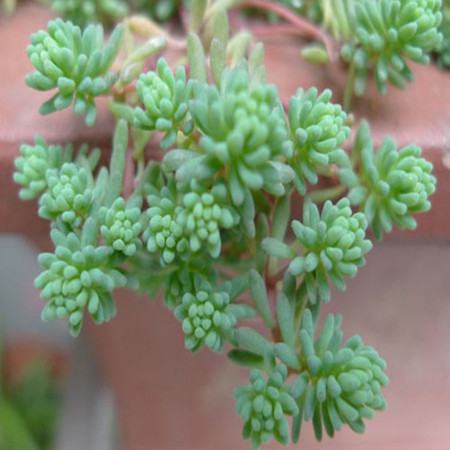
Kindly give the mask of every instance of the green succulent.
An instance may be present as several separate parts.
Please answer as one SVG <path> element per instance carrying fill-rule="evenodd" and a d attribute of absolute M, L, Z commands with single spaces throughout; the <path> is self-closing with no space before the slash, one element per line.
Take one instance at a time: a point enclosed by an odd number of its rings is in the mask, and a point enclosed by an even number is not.
<path fill-rule="evenodd" d="M 227 190 L 223 183 L 218 183 L 209 190 L 194 179 L 190 184 L 177 194 L 173 190 L 176 186 L 164 187 L 160 191 L 155 190 L 148 197 L 149 208 L 147 212 L 148 224 L 144 233 L 144 238 L 147 243 L 147 249 L 152 253 L 160 250 L 162 261 L 166 264 L 172 263 L 177 256 L 186 260 L 189 254 L 196 254 L 203 249 L 207 250 L 211 257 L 216 258 L 220 255 L 221 247 L 221 230 L 231 228 L 239 223 L 239 216 L 232 206 L 227 205 L 229 198 Z"/>
<path fill-rule="evenodd" d="M 321 213 L 315 204 L 309 201 L 305 202 L 302 222 L 296 220 L 292 221 L 292 229 L 302 249 L 302 255 L 294 258 L 289 265 L 288 271 L 295 276 L 303 275 L 302 288 L 310 301 L 314 304 L 317 300 L 330 301 L 329 278 L 340 289 L 344 290 L 346 285 L 344 279 L 348 276 L 352 277 L 356 275 L 357 269 L 365 264 L 364 255 L 372 249 L 372 244 L 366 237 L 367 220 L 362 212 L 353 213 L 348 199 L 344 198 L 334 204 L 330 201 L 325 202 Z"/>
<path fill-rule="evenodd" d="M 297 441 L 302 420 L 312 420 L 316 437 L 320 441 L 324 428 L 330 438 L 346 424 L 359 434 L 365 431 L 364 419 L 372 419 L 376 411 L 385 410 L 386 403 L 381 390 L 388 384 L 388 378 L 385 373 L 386 363 L 372 347 L 365 345 L 359 336 L 353 336 L 342 345 L 341 317 L 328 314 L 320 336 L 315 339 L 314 325 L 311 312 L 307 309 L 304 314 L 300 333 L 301 351 L 298 361 L 300 366 L 299 374 L 292 384 L 291 394 L 297 401 L 299 412 L 293 419 L 293 440 Z M 292 353 L 292 357 L 295 357 L 293 350 L 278 347 L 280 354 Z"/>
<path fill-rule="evenodd" d="M 438 57 L 437 61 L 439 66 L 444 69 L 450 68 L 450 18 L 448 22 L 444 27 L 440 28 L 443 35 L 443 39 L 441 44 L 437 48 Z"/>
<path fill-rule="evenodd" d="M 289 429 L 287 416 L 296 416 L 298 413 L 298 408 L 296 403 L 290 392 L 289 386 L 286 383 L 287 373 L 287 369 L 285 365 L 281 364 L 275 367 L 267 380 L 260 371 L 255 369 L 251 372 L 249 385 L 238 387 L 235 391 L 235 396 L 237 401 L 236 408 L 244 422 L 243 437 L 252 441 L 254 449 L 260 448 L 261 444 L 266 443 L 274 437 L 279 442 L 286 445 L 289 439 Z"/>
<path fill-rule="evenodd" d="M 219 88 L 199 81 L 192 81 L 193 97 L 188 106 L 195 126 L 201 134 L 198 152 L 189 150 L 184 152 L 184 157 L 179 156 L 179 164 L 177 168 L 177 180 L 185 182 L 192 178 L 203 179 L 209 178 L 217 173 L 225 175 L 233 204 L 241 207 L 249 195 L 249 190 L 264 190 L 278 196 L 285 194 L 284 184 L 291 181 L 294 175 L 291 169 L 280 161 L 281 157 L 291 155 L 292 151 L 288 135 L 286 122 L 277 92 L 274 86 L 262 83 L 252 82 L 246 65 L 240 65 L 232 70 L 225 71 Z"/>
<path fill-rule="evenodd" d="M 121 252 L 128 256 L 132 256 L 137 251 L 141 244 L 140 235 L 143 227 L 140 221 L 141 217 L 141 211 L 139 207 L 129 207 L 123 198 L 119 196 L 110 207 L 102 207 L 99 213 L 101 220 L 101 224 L 100 231 L 107 245 L 112 247 L 116 251 Z"/>
<path fill-rule="evenodd" d="M 97 95 L 109 96 L 111 113 L 118 118 L 108 165 L 99 161 L 100 153 L 81 149 L 73 159 L 71 148 L 49 146 L 39 137 L 33 146 L 22 146 L 14 177 L 24 199 L 39 197 L 39 214 L 50 221 L 54 252 L 39 255 L 42 272 L 34 282 L 45 302 L 42 319 L 67 318 L 71 335 L 79 334 L 86 313 L 97 323 L 107 322 L 116 313 L 113 290 L 124 286 L 156 298 L 162 290 L 164 302 L 180 322 L 186 347 L 193 352 L 205 347 L 218 353 L 226 347 L 230 361 L 250 369 L 250 383 L 235 390 L 236 408 L 244 423 L 243 435 L 256 449 L 273 438 L 282 444 L 298 440 L 303 421 L 312 421 L 316 438 L 321 439 L 324 430 L 331 436 L 346 424 L 361 433 L 367 419 L 386 406 L 381 390 L 387 383 L 384 360 L 357 336 L 342 343 L 341 317 L 329 315 L 317 337 L 316 328 L 322 304 L 331 300 L 331 283 L 344 290 L 347 278 L 355 276 L 373 245 L 365 234 L 369 224 L 378 238 L 393 227 L 415 228 L 414 214 L 428 210 L 436 181 L 419 148 L 411 145 L 397 150 L 392 140 L 387 139 L 375 154 L 367 123 L 360 125 L 351 155 L 342 150 L 353 119 L 331 100 L 331 91 L 298 90 L 285 109 L 275 87 L 266 82 L 263 44 L 252 45 L 247 31 L 231 37 L 227 9 L 247 6 L 231 1 L 192 0 L 182 18 L 189 30 L 185 44 L 169 35 L 151 20 L 135 16 L 114 30 L 105 46 L 101 26 L 88 25 L 84 30 L 60 19 L 50 22 L 47 30 L 34 34 L 28 52 L 36 71 L 26 78 L 31 87 L 56 94 L 40 108 L 43 114 L 73 106 L 75 112 L 86 115 L 87 125 L 95 123 Z M 438 0 L 276 0 L 303 14 L 310 11 L 336 39 L 349 40 L 342 53 L 350 63 L 350 79 L 344 97 L 347 104 L 353 87 L 362 92 L 366 78 L 374 69 L 380 90 L 389 81 L 398 85 L 411 76 L 406 60 L 424 62 L 440 42 Z M 185 47 L 186 66 L 175 71 L 160 57 L 155 70 L 138 76 L 148 58 L 157 58 L 164 50 Z M 121 0 L 71 1 L 65 6 L 85 8 L 74 16 L 87 22 Z M 180 0 L 130 0 L 130 11 L 149 8 L 165 17 L 175 12 Z M 271 2 L 260 2 L 261 7 L 292 19 L 292 12 Z M 147 150 L 151 139 L 167 150 L 162 160 Z M 302 219 L 290 221 L 297 200 L 303 203 Z M 309 51 L 309 58 L 328 59 L 325 48 Z M 112 70 L 125 33 L 123 63 Z M 325 188 L 315 187 L 321 177 L 325 178 Z M 314 202 L 324 202 L 320 209 Z"/>
<path fill-rule="evenodd" d="M 359 165 L 359 176 L 349 170 L 345 171 L 341 174 L 342 181 L 350 187 L 349 198 L 353 204 L 360 205 L 376 237 L 380 239 L 384 232 L 390 232 L 394 224 L 401 229 L 416 229 L 417 223 L 412 214 L 427 212 L 431 207 L 429 196 L 435 192 L 436 186 L 436 177 L 432 174 L 433 168 L 432 163 L 421 157 L 421 149 L 414 145 L 409 145 L 398 150 L 392 139 L 386 138 L 378 151 L 374 152 L 370 130 L 366 121 L 360 125 L 356 136 L 354 150 L 355 156 Z"/>
<path fill-rule="evenodd" d="M 440 27 L 440 31 L 443 37 L 442 41 L 438 44 L 436 48 L 437 58 L 438 65 L 442 68 L 446 69 L 450 68 L 450 0 L 443 0 L 443 19 Z"/>
<path fill-rule="evenodd" d="M 207 290 L 201 290 L 194 293 L 187 292 L 183 295 L 181 303 L 175 310 L 175 315 L 182 323 L 182 328 L 185 335 L 185 345 L 188 350 L 193 351 L 198 350 L 201 346 L 205 345 L 212 350 L 217 352 L 222 350 L 224 341 L 230 334 L 235 326 L 237 321 L 230 308 L 230 296 L 225 292 L 210 292 Z"/>
<path fill-rule="evenodd" d="M 178 222 L 183 228 L 184 234 L 189 240 L 189 244 L 191 251 L 195 252 L 200 250 L 204 243 L 213 259 L 219 257 L 221 250 L 221 239 L 220 230 L 231 228 L 239 223 L 239 217 L 232 207 L 228 206 L 229 202 L 228 193 L 224 184 L 217 184 L 209 191 L 203 189 L 198 183 L 192 182 L 190 192 L 183 195 L 182 202 L 183 209 L 178 216 Z"/>
<path fill-rule="evenodd" d="M 181 303 L 184 293 L 190 293 L 194 292 L 194 284 L 192 278 L 192 273 L 187 269 L 183 267 L 182 269 L 176 270 L 170 273 L 167 278 L 164 288 L 164 302 L 172 311 Z"/>
<path fill-rule="evenodd" d="M 128 7 L 126 2 L 119 0 L 52 0 L 52 8 L 57 14 L 79 26 L 84 27 L 89 24 L 97 22 L 105 24 L 112 24 L 126 15 L 128 11 Z"/>
<path fill-rule="evenodd" d="M 131 5 L 132 3 L 133 8 L 140 12 L 150 16 L 159 22 L 165 22 L 171 19 L 175 15 L 176 15 L 182 5 L 182 0 L 130 0 Z"/>
<path fill-rule="evenodd" d="M 70 161 L 72 156 L 72 147 L 68 146 L 64 148 L 58 145 L 48 145 L 42 137 L 36 136 L 34 145 L 23 144 L 20 148 L 21 157 L 16 158 L 15 163 L 16 170 L 13 176 L 15 182 L 22 186 L 19 195 L 22 200 L 29 200 L 35 198 L 43 192 L 47 187 L 47 181 L 46 174 L 49 169 L 57 169 L 61 167 L 63 163 Z"/>
<path fill-rule="evenodd" d="M 87 169 L 74 163 L 68 162 L 62 165 L 60 169 L 49 169 L 46 174 L 47 191 L 41 197 L 39 203 L 39 215 L 44 218 L 53 220 L 60 219 L 64 222 L 74 227 L 78 227 L 87 216 L 92 205 L 93 200 L 92 177 Z"/>
<path fill-rule="evenodd" d="M 148 196 L 148 203 L 150 206 L 147 212 L 148 223 L 143 236 L 147 244 L 147 250 L 152 253 L 157 252 L 161 252 L 161 263 L 165 265 L 170 264 L 175 260 L 176 256 L 182 256 L 189 251 L 189 242 L 184 234 L 183 226 L 178 222 L 178 217 L 182 210 L 181 206 L 177 204 L 176 200 L 168 188 L 164 187 L 159 194 L 152 194 Z"/>
<path fill-rule="evenodd" d="M 167 134 L 162 144 L 169 147 L 176 139 L 177 132 L 182 126 L 188 111 L 189 90 L 186 83 L 186 76 L 184 66 L 179 66 L 174 76 L 174 74 L 164 58 L 158 60 L 156 72 L 151 71 L 141 75 L 137 83 L 137 93 L 145 108 L 136 108 L 134 114 L 134 127 L 152 131 L 157 130 Z"/>
<path fill-rule="evenodd" d="M 82 325 L 84 309 L 86 308 L 96 323 L 102 323 L 111 319 L 115 314 L 115 306 L 112 299 L 112 293 L 114 289 L 125 285 L 126 277 L 119 271 L 111 267 L 110 258 L 113 249 L 107 246 L 100 246 L 96 245 L 97 233 L 97 228 L 94 220 L 88 220 L 85 224 L 81 238 L 74 233 L 65 234 L 55 228 L 51 232 L 51 237 L 55 247 L 54 253 L 42 253 L 39 257 L 39 262 L 44 270 L 35 280 L 35 286 L 41 290 L 41 297 L 47 302 L 42 312 L 42 320 L 53 320 L 59 318 L 68 318 L 69 328 L 72 335 L 78 335 Z"/>
<path fill-rule="evenodd" d="M 26 76 L 26 83 L 32 88 L 42 91 L 57 90 L 56 94 L 41 106 L 40 113 L 46 114 L 67 108 L 73 104 L 75 113 L 85 115 L 86 124 L 90 126 L 94 124 L 96 117 L 95 97 L 108 93 L 116 80 L 116 75 L 109 71 L 120 48 L 124 29 L 120 26 L 115 28 L 105 48 L 103 42 L 103 30 L 101 25 L 90 25 L 83 31 L 77 26 L 59 19 L 49 21 L 47 31 L 38 31 L 31 36 L 31 44 L 27 50 L 28 56 L 36 71 Z"/>
<path fill-rule="evenodd" d="M 441 0 L 360 0 L 352 3 L 351 25 L 354 31 L 354 41 L 343 46 L 342 51 L 343 59 L 354 64 L 355 78 L 354 90 L 357 95 L 362 95 L 365 89 L 366 81 L 370 70 L 374 70 L 378 90 L 383 93 L 386 91 L 388 82 L 399 88 L 404 88 L 407 82 L 413 79 L 413 75 L 407 63 L 407 59 L 422 64 L 427 64 L 430 58 L 428 54 L 438 46 L 442 38 L 439 28 L 442 19 Z"/>
<path fill-rule="evenodd" d="M 316 88 L 311 88 L 306 91 L 300 89 L 295 96 L 291 98 L 289 105 L 289 121 L 291 134 L 294 145 L 294 153 L 290 163 L 297 175 L 294 182 L 300 194 L 304 195 L 306 191 L 306 181 L 315 185 L 318 181 L 318 170 L 325 168 L 331 164 L 345 164 L 348 158 L 345 152 L 340 147 L 350 134 L 350 129 L 347 125 L 347 115 L 340 105 L 331 103 L 332 92 L 327 89 L 319 95 Z"/>

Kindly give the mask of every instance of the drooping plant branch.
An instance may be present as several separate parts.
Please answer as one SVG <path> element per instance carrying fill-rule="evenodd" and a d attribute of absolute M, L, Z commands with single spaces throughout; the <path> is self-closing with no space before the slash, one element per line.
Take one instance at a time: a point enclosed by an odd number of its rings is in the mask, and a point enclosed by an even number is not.
<path fill-rule="evenodd" d="M 378 151 L 374 150 L 368 123 L 360 122 L 351 153 L 342 150 L 351 133 L 349 117 L 340 105 L 333 103 L 331 90 L 299 89 L 283 107 L 277 88 L 266 81 L 263 44 L 253 44 L 248 34 L 231 35 L 225 5 L 192 0 L 189 34 L 174 44 L 183 63 L 174 68 L 161 55 L 171 46 L 167 33 L 145 19 L 126 19 L 114 29 L 105 45 L 101 25 L 90 25 L 84 29 L 58 18 L 32 36 L 28 54 L 36 71 L 26 77 L 29 87 L 53 93 L 40 110 L 45 114 L 71 107 L 91 126 L 95 125 L 97 96 L 108 96 L 110 110 L 117 120 L 108 167 L 99 162 L 100 150 L 49 145 L 39 136 L 33 144 L 24 144 L 16 161 L 15 181 L 21 186 L 20 196 L 25 200 L 39 198 L 39 215 L 50 221 L 54 251 L 38 256 L 43 270 L 35 282 L 45 303 L 42 314 L 43 320 L 67 319 L 72 336 L 79 335 L 87 315 L 98 325 L 112 319 L 117 312 L 113 296 L 115 288 L 126 287 L 154 296 L 162 290 L 164 302 L 181 324 L 187 348 L 193 352 L 205 347 L 221 353 L 225 348 L 231 361 L 252 369 L 249 384 L 236 389 L 237 409 L 244 422 L 243 434 L 256 448 L 273 438 L 284 444 L 298 440 L 302 421 L 312 421 L 316 437 L 320 440 L 324 431 L 331 437 L 346 424 L 358 433 L 364 431 L 365 421 L 386 406 L 382 391 L 387 382 L 384 360 L 356 335 L 343 343 L 341 316 L 328 315 L 320 326 L 320 307 L 331 300 L 331 285 L 345 291 L 348 280 L 356 275 L 371 248 L 370 231 L 379 239 L 393 228 L 415 229 L 415 215 L 430 209 L 429 197 L 436 188 L 431 164 L 422 157 L 420 148 L 410 145 L 398 150 L 391 139 L 386 139 Z M 303 198 L 303 212 L 293 219 L 292 196 Z M 161 147 L 162 159 L 147 149 L 150 142 Z M 319 183 L 325 176 L 336 184 L 323 189 Z M 250 318 L 261 320 L 257 328 Z M 253 1 L 245 5 L 265 4 Z"/>

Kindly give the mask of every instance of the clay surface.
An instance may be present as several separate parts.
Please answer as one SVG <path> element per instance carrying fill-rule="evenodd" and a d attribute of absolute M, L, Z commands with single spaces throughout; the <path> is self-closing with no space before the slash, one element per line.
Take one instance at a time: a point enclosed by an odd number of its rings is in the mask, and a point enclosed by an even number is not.
<path fill-rule="evenodd" d="M 8 63 L 3 64 L 0 74 L 0 185 L 0 232 L 18 232 L 32 235 L 45 234 L 48 226 L 36 217 L 35 206 L 32 202 L 20 203 L 16 195 L 18 188 L 12 183 L 13 161 L 22 142 L 32 142 L 34 134 L 40 134 L 51 143 L 79 143 L 88 142 L 93 146 L 99 146 L 108 151 L 110 144 L 113 120 L 106 107 L 104 100 L 100 99 L 97 124 L 93 129 L 84 125 L 83 119 L 74 115 L 71 109 L 45 117 L 38 114 L 39 105 L 48 98 L 49 94 L 33 91 L 25 85 L 23 77 L 33 69 L 25 54 L 30 33 L 45 27 L 51 15 L 47 8 L 25 1 L 11 19 L 0 18 L 0 42 L 4 42 L 2 58 Z M 438 190 L 433 199 L 433 210 L 419 219 L 420 226 L 416 232 L 403 233 L 402 236 L 444 238 L 450 236 L 450 222 L 446 219 L 449 211 L 450 182 L 450 74 L 433 67 L 416 66 L 416 81 L 404 92 L 390 87 L 386 96 L 380 97 L 372 86 L 365 98 L 354 103 L 355 120 L 366 117 L 371 123 L 376 144 L 380 143 L 386 134 L 393 136 L 399 145 L 414 143 L 422 147 L 427 157 L 434 163 L 438 182 Z M 301 42 L 290 37 L 276 36 L 265 37 L 267 70 L 269 79 L 280 87 L 280 95 L 285 102 L 299 87 L 308 88 L 315 85 L 319 89 L 332 88 L 336 100 L 341 100 L 345 78 L 342 68 L 338 63 L 332 66 L 318 67 L 303 61 L 300 55 Z"/>

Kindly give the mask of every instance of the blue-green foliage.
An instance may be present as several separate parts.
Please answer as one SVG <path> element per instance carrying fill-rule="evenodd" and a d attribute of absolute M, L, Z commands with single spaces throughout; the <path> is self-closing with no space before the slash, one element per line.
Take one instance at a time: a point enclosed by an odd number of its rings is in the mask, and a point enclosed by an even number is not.
<path fill-rule="evenodd" d="M 289 141 L 286 122 L 276 90 L 274 86 L 262 83 L 252 82 L 247 66 L 241 65 L 232 70 L 225 71 L 220 87 L 197 81 L 192 82 L 192 99 L 189 104 L 189 108 L 195 128 L 201 133 L 198 147 L 195 152 L 185 150 L 184 154 L 177 153 L 172 159 L 178 180 L 184 182 L 192 178 L 205 179 L 215 176 L 224 176 L 234 205 L 241 207 L 251 196 L 251 191 L 261 189 L 279 196 L 285 193 L 285 184 L 293 179 L 292 170 L 282 162 L 283 158 L 292 154 L 292 145 Z"/>
<path fill-rule="evenodd" d="M 365 430 L 364 420 L 372 418 L 376 411 L 385 409 L 386 403 L 381 391 L 388 381 L 385 371 L 386 363 L 372 347 L 365 345 L 360 336 L 354 336 L 342 344 L 341 318 L 331 314 L 327 316 L 320 334 L 315 338 L 315 327 L 311 312 L 307 309 L 304 314 L 300 334 L 301 352 L 298 356 L 301 366 L 297 376 L 292 383 L 291 394 L 296 400 L 300 413 L 293 419 L 293 440 L 297 441 L 302 420 L 312 420 L 315 434 L 318 440 L 322 439 L 323 427 L 330 438 L 346 424 L 359 434 Z"/>
<path fill-rule="evenodd" d="M 47 302 L 41 317 L 45 320 L 51 320 L 59 318 L 68 318 L 69 328 L 72 335 L 77 335 L 81 329 L 85 308 L 96 323 L 103 323 L 111 319 L 115 315 L 116 309 L 111 295 L 114 289 L 125 285 L 126 279 L 122 273 L 111 266 L 110 257 L 112 250 L 109 246 L 97 245 L 97 227 L 93 219 L 86 222 L 81 237 L 73 233 L 65 234 L 56 229 L 52 230 L 51 235 L 55 248 L 54 253 L 44 253 L 39 256 L 39 262 L 44 270 L 36 279 L 35 284 L 37 288 L 41 290 L 41 297 Z"/>
<path fill-rule="evenodd" d="M 236 389 L 237 409 L 244 422 L 243 436 L 251 441 L 255 449 L 273 438 L 283 444 L 298 440 L 302 421 L 312 421 L 316 437 L 320 440 L 324 430 L 331 436 L 346 424 L 359 433 L 364 430 L 364 421 L 386 405 L 381 390 L 387 384 L 384 361 L 357 336 L 342 343 L 341 318 L 329 314 L 318 337 L 314 334 L 322 304 L 331 300 L 330 282 L 345 290 L 347 278 L 356 275 L 372 245 L 365 232 L 369 225 L 378 238 L 394 226 L 415 228 L 414 214 L 428 210 L 436 182 L 431 164 L 421 157 L 420 148 L 411 145 L 399 150 L 388 138 L 375 154 L 367 123 L 360 124 L 351 156 L 343 148 L 350 133 L 350 119 L 340 106 L 331 102 L 331 91 L 298 90 L 285 110 L 275 87 L 266 82 L 262 46 L 258 45 L 247 60 L 237 57 L 248 48 L 237 39 L 228 46 L 229 26 L 224 10 L 195 0 L 198 16 L 189 26 L 205 30 L 205 36 L 190 34 L 187 45 L 189 71 L 182 66 L 174 72 L 162 57 L 156 63 L 156 69 L 140 75 L 133 93 L 133 85 L 121 79 L 114 89 L 111 109 L 120 117 L 113 139 L 110 164 L 97 167 L 99 152 L 79 151 L 75 158 L 70 147 L 49 146 L 39 137 L 34 146 L 22 146 L 14 178 L 21 187 L 22 199 L 39 197 L 39 214 L 52 222 L 51 235 L 55 249 L 38 257 L 43 271 L 34 282 L 46 304 L 42 313 L 43 320 L 67 318 L 71 334 L 78 335 L 87 312 L 97 324 L 111 319 L 115 314 L 114 289 L 126 286 L 154 297 L 161 290 L 165 303 L 181 323 L 186 347 L 193 352 L 205 347 L 218 352 L 230 346 L 229 359 L 251 369 L 250 384 Z M 90 24 L 84 31 L 68 22 L 50 21 L 48 30 L 34 34 L 28 54 L 37 71 L 26 79 L 33 88 L 59 91 L 43 107 L 44 114 L 73 105 L 76 112 L 85 114 L 88 125 L 95 121 L 95 96 L 110 94 L 117 76 L 109 71 L 121 47 L 122 29 L 117 27 L 105 48 L 101 27 Z M 369 58 L 375 66 L 379 85 L 408 75 L 405 57 L 425 63 L 426 54 L 438 40 L 438 0 L 362 0 L 355 8 L 355 39 L 349 52 L 355 63 L 357 84 L 362 82 L 358 58 Z M 157 139 L 165 151 L 162 161 L 154 161 L 146 144 Z M 298 192 L 303 198 L 303 214 L 293 221 L 291 207 L 296 207 Z M 263 332 L 252 320 L 238 328 L 238 323 L 259 316 L 267 331 Z M 327 188 L 311 191 L 321 175 L 328 178 Z M 127 34 L 126 54 L 132 54 L 133 38 Z M 211 38 L 209 62 L 202 44 Z"/>
<path fill-rule="evenodd" d="M 255 370 L 251 371 L 250 380 L 251 384 L 239 387 L 235 391 L 235 396 L 237 401 L 236 406 L 238 412 L 244 422 L 243 437 L 251 440 L 254 448 L 259 448 L 261 444 L 269 442 L 273 437 L 279 442 L 286 445 L 289 440 L 289 433 L 288 416 L 294 416 L 298 414 L 298 407 L 292 395 L 286 382 L 288 372 L 285 365 L 281 364 L 275 368 L 266 380 L 261 371 Z"/>
<path fill-rule="evenodd" d="M 180 66 L 174 75 L 164 58 L 160 58 L 157 64 L 157 68 L 156 72 L 151 71 L 140 76 L 137 85 L 137 93 L 145 108 L 136 108 L 134 115 L 134 127 L 152 131 L 157 130 L 166 133 L 164 141 L 165 146 L 170 146 L 175 142 L 177 130 L 182 126 L 188 110 L 187 101 L 189 97 L 189 92 L 186 83 L 186 76 L 184 67 Z"/>
<path fill-rule="evenodd" d="M 20 148 L 21 157 L 16 158 L 15 163 L 16 170 L 14 174 L 14 181 L 22 186 L 19 195 L 22 200 L 29 200 L 35 198 L 43 192 L 47 187 L 47 170 L 52 169 L 59 169 L 63 163 L 70 161 L 72 154 L 72 149 L 70 145 L 65 148 L 58 145 L 48 145 L 42 137 L 36 136 L 34 145 L 23 144 Z"/>
<path fill-rule="evenodd" d="M 101 23 L 108 26 L 112 25 L 131 13 L 136 13 L 149 16 L 159 22 L 164 22 L 169 20 L 175 16 L 179 9 L 181 0 L 51 0 L 52 10 L 64 19 L 72 21 L 73 23 L 82 27 L 92 23 Z"/>
<path fill-rule="evenodd" d="M 294 258 L 289 265 L 288 271 L 295 276 L 303 275 L 302 291 L 313 304 L 318 300 L 330 301 L 329 279 L 341 290 L 346 289 L 345 277 L 354 277 L 359 267 L 365 264 L 365 254 L 372 249 L 372 244 L 366 237 L 367 220 L 362 212 L 353 213 L 348 199 L 344 198 L 334 205 L 329 201 L 325 202 L 322 211 L 318 210 L 317 206 L 310 202 L 305 202 L 302 222 L 295 219 L 292 223 L 292 229 L 302 249 L 302 255 Z"/>
<path fill-rule="evenodd" d="M 407 82 L 413 80 L 413 74 L 408 64 L 408 60 L 422 64 L 426 64 L 430 61 L 429 53 L 439 46 L 442 38 L 439 28 L 442 19 L 441 0 L 359 0 L 350 2 L 350 23 L 354 33 L 350 42 L 343 46 L 342 55 L 345 60 L 354 64 L 355 70 L 355 80 L 354 89 L 356 94 L 362 95 L 365 90 L 366 82 L 369 73 L 373 69 L 378 89 L 382 93 L 386 92 L 388 82 L 399 88 L 404 88 Z"/>
<path fill-rule="evenodd" d="M 188 238 L 191 251 L 195 252 L 205 245 L 210 255 L 214 258 L 219 257 L 221 250 L 221 237 L 220 233 L 221 229 L 229 229 L 238 224 L 239 220 L 239 216 L 233 208 L 229 206 L 229 197 L 224 183 L 217 183 L 211 190 L 206 190 L 199 184 L 192 182 L 189 191 L 183 195 L 182 202 L 183 209 L 178 217 L 178 221 L 182 225 L 185 234 Z"/>
<path fill-rule="evenodd" d="M 148 15 L 158 22 L 165 22 L 169 20 L 175 16 L 180 9 L 182 5 L 182 0 L 129 0 L 133 8 L 134 9 L 142 14 Z"/>
<path fill-rule="evenodd" d="M 292 139 L 294 143 L 294 152 L 291 164 L 297 175 L 294 180 L 296 187 L 300 194 L 304 195 L 306 191 L 306 183 L 316 184 L 318 180 L 318 169 L 327 167 L 331 164 L 345 164 L 348 158 L 346 153 L 340 147 L 348 137 L 351 131 L 347 123 L 347 115 L 339 104 L 334 104 L 330 101 L 332 94 L 330 90 L 325 90 L 319 95 L 316 88 L 312 88 L 307 91 L 299 90 L 295 96 L 291 98 L 289 106 L 289 122 Z"/>
<path fill-rule="evenodd" d="M 436 185 L 436 177 L 432 174 L 433 164 L 421 156 L 421 149 L 413 144 L 398 150 L 393 140 L 388 137 L 384 140 L 379 150 L 375 152 L 373 146 L 368 124 L 363 121 L 358 130 L 353 151 L 358 165 L 358 176 L 351 170 L 343 171 L 341 177 L 344 183 L 350 187 L 349 198 L 353 204 L 360 205 L 377 238 L 381 238 L 384 232 L 390 232 L 394 224 L 401 229 L 415 229 L 417 225 L 414 214 L 426 212 L 432 207 L 429 198 L 435 191 Z"/>
<path fill-rule="evenodd" d="M 128 256 L 132 256 L 139 249 L 141 244 L 140 235 L 142 230 L 141 215 L 141 211 L 139 207 L 135 206 L 127 206 L 126 202 L 122 197 L 118 197 L 110 207 L 102 207 L 99 213 L 101 220 L 100 232 L 106 244 L 110 246 L 116 251 L 121 252 Z"/>
<path fill-rule="evenodd" d="M 86 124 L 91 125 L 95 124 L 96 114 L 95 97 L 107 94 L 116 80 L 116 75 L 110 70 L 120 48 L 123 34 L 123 28 L 119 26 L 114 30 L 106 47 L 103 41 L 103 30 L 101 25 L 90 25 L 82 31 L 77 25 L 57 19 L 49 22 L 47 31 L 42 30 L 35 33 L 31 36 L 31 43 L 27 50 L 28 56 L 36 71 L 26 77 L 27 84 L 34 89 L 42 91 L 58 90 L 56 94 L 41 106 L 40 113 L 46 114 L 67 108 L 72 105 L 77 114 L 85 115 Z"/>
<path fill-rule="evenodd" d="M 144 232 L 144 238 L 147 243 L 147 250 L 152 253 L 160 251 L 162 264 L 169 264 L 173 262 L 176 256 L 181 256 L 187 253 L 189 245 L 184 232 L 182 225 L 178 223 L 177 218 L 181 212 L 182 208 L 176 201 L 174 194 L 165 186 L 161 191 L 148 197 L 149 208 L 147 212 L 148 222 Z"/>
<path fill-rule="evenodd" d="M 63 164 L 60 169 L 51 169 L 46 172 L 46 178 L 47 190 L 40 199 L 39 204 L 39 215 L 44 218 L 52 220 L 59 219 L 73 226 L 79 226 L 88 215 L 93 201 L 93 195 L 91 175 L 87 169 L 70 162 Z"/>
<path fill-rule="evenodd" d="M 118 0 L 52 0 L 52 8 L 54 12 L 77 25 L 84 27 L 89 24 L 99 22 L 105 24 L 111 24 L 125 16 L 128 11 L 128 6 L 126 1 Z"/>
<path fill-rule="evenodd" d="M 218 183 L 211 189 L 207 189 L 200 183 L 194 181 L 177 193 L 174 183 L 159 190 L 154 190 L 148 197 L 149 210 L 147 210 L 148 224 L 144 232 L 144 238 L 147 243 L 147 249 L 151 252 L 160 252 L 162 264 L 171 264 L 176 258 L 187 259 L 190 254 L 195 254 L 202 250 L 207 250 L 211 257 L 216 258 L 220 255 L 221 247 L 221 230 L 231 228 L 239 223 L 239 216 L 229 204 L 228 192 L 223 183 Z"/>
<path fill-rule="evenodd" d="M 175 310 L 175 315 L 182 323 L 182 328 L 185 335 L 185 345 L 187 349 L 194 351 L 205 345 L 214 351 L 219 351 L 223 349 L 224 338 L 230 335 L 236 323 L 236 319 L 230 307 L 230 297 L 228 293 L 224 292 L 211 292 L 208 290 L 201 290 L 192 294 L 188 292 L 183 295 L 181 303 Z"/>
<path fill-rule="evenodd" d="M 443 36 L 442 42 L 436 47 L 438 65 L 444 69 L 450 69 L 450 5 L 447 9 L 445 21 L 442 24 L 440 29 Z"/>

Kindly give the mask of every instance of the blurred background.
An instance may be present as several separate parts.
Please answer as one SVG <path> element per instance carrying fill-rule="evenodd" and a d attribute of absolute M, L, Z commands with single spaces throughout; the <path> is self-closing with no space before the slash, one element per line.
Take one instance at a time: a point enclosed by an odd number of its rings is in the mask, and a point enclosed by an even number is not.
<path fill-rule="evenodd" d="M 107 450 L 117 449 L 117 435 L 114 405 L 111 392 L 100 378 L 86 339 L 72 340 L 63 323 L 44 324 L 40 319 L 41 305 L 37 291 L 33 287 L 32 280 L 39 272 L 37 261 L 38 249 L 20 236 L 0 234 L 0 450 L 76 450 L 80 449 Z"/>

